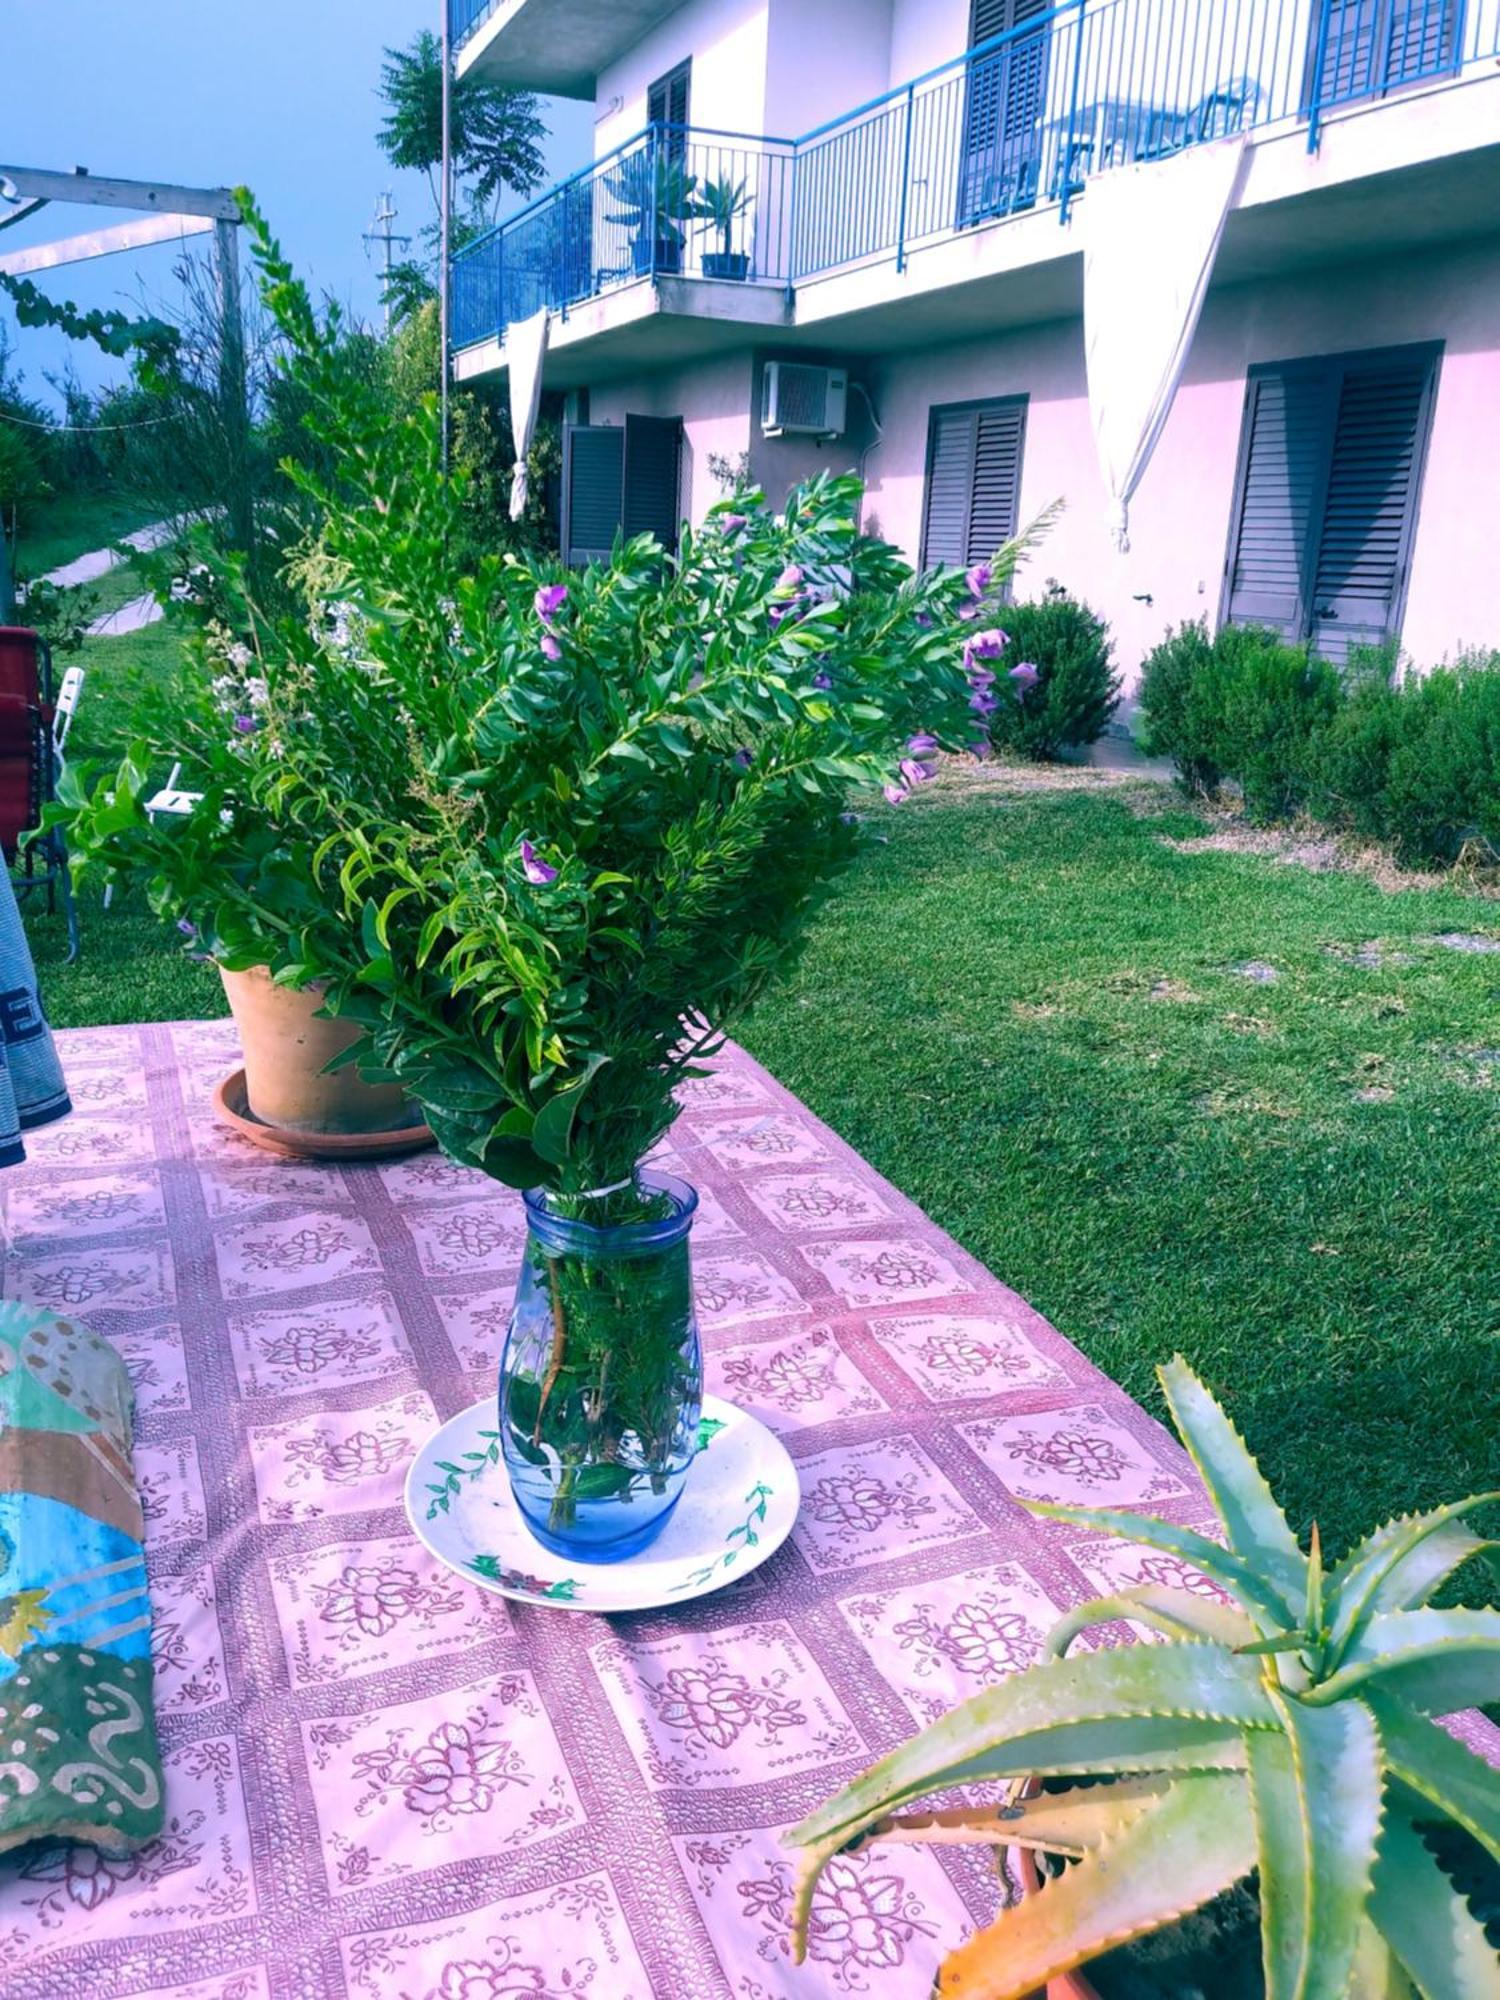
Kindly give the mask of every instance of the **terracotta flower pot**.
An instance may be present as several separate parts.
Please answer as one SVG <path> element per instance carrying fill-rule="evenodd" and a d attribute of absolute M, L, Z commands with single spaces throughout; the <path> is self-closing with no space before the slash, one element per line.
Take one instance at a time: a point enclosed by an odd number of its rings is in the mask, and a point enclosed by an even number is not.
<path fill-rule="evenodd" d="M 275 984 L 265 967 L 242 971 L 219 970 L 241 1040 L 249 1111 L 264 1126 L 301 1134 L 334 1135 L 390 1133 L 413 1125 L 412 1109 L 399 1085 L 366 1083 L 352 1064 L 328 1075 L 324 1066 L 358 1038 L 358 1028 L 345 1021 L 315 1018 L 323 998 L 319 987 L 295 989 Z"/>

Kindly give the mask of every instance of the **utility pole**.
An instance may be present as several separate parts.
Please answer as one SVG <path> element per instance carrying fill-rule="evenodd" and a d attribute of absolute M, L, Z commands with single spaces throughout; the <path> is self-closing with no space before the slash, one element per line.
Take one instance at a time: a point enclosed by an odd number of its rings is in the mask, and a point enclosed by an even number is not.
<path fill-rule="evenodd" d="M 371 246 L 379 245 L 381 251 L 383 274 L 383 329 L 386 334 L 390 333 L 392 312 L 389 294 L 389 282 L 395 259 L 395 250 L 408 248 L 412 239 L 407 235 L 394 233 L 393 226 L 398 214 L 392 191 L 386 189 L 378 198 L 371 229 L 362 235 L 368 256 Z"/>
<path fill-rule="evenodd" d="M 452 57 L 449 0 L 441 0 L 441 123 L 439 289 L 441 465 L 445 478 L 450 464 L 450 419 L 449 396 L 450 358 L 450 250 L 452 182 L 451 137 L 452 87 Z"/>
<path fill-rule="evenodd" d="M 230 464 L 228 506 L 231 546 L 248 554 L 254 541 L 253 504 L 249 488 L 249 416 L 238 251 L 238 222 L 220 218 L 214 221 L 215 251 L 221 315 L 221 345 L 218 389 Z"/>

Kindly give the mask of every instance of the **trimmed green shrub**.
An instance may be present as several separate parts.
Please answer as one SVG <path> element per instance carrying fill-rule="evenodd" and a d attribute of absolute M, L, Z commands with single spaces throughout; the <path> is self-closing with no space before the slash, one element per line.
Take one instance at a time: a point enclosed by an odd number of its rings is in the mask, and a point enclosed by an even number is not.
<path fill-rule="evenodd" d="M 1217 791 L 1222 774 L 1215 759 L 1210 707 L 1202 692 L 1212 673 L 1213 647 L 1204 619 L 1169 628 L 1165 637 L 1143 662 L 1140 699 L 1143 721 L 1141 744 L 1147 755 L 1172 758 L 1184 789 L 1209 795 Z"/>
<path fill-rule="evenodd" d="M 1119 701 L 1119 676 L 1114 672 L 1108 626 L 1095 612 L 1054 583 L 1040 602 L 1007 606 L 1001 615 L 1009 640 L 1001 668 L 1002 674 L 1025 662 L 1035 666 L 1040 678 L 1015 701 L 1005 701 L 991 719 L 990 734 L 995 747 L 1011 748 L 1035 759 L 1054 759 L 1064 746 L 1090 744 L 1102 734 Z"/>
<path fill-rule="evenodd" d="M 1382 802 L 1383 836 L 1406 861 L 1452 861 L 1473 850 L 1489 859 L 1500 858 L 1500 655 L 1472 656 L 1403 683 L 1395 700 L 1399 719 Z"/>

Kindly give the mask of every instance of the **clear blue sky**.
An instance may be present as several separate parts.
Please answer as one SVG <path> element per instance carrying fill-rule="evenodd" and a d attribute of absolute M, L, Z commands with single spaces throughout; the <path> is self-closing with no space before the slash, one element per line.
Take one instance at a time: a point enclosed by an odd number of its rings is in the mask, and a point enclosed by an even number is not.
<path fill-rule="evenodd" d="M 378 150 L 376 90 L 382 51 L 440 23 L 435 0 L 0 0 L 0 162 L 196 185 L 250 185 L 303 276 L 372 321 L 379 311 L 375 269 L 361 240 L 382 187 L 393 186 L 401 214 L 396 228 L 414 231 L 432 212 L 424 178 L 393 173 Z M 49 296 L 89 307 L 171 302 L 174 248 L 164 246 L 43 274 L 37 281 Z M 7 305 L 0 307 L 30 393 L 56 404 L 42 377 L 70 360 L 91 386 L 117 376 L 120 364 L 47 331 L 18 329 Z M 560 178 L 590 156 L 592 106 L 547 99 L 542 108 L 552 132 L 548 178 Z M 126 217 L 121 213 L 55 205 L 0 237 L 5 248 L 70 235 Z"/>

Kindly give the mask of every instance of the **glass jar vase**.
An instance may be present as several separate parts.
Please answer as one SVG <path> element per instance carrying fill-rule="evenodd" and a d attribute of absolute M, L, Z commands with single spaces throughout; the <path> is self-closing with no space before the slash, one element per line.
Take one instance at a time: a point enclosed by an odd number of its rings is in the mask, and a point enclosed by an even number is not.
<path fill-rule="evenodd" d="M 626 1189 L 573 1198 L 537 1190 L 524 1195 L 529 1234 L 500 1368 L 499 1411 L 502 1452 L 515 1498 L 532 1533 L 547 1547 L 573 1561 L 609 1562 L 632 1555 L 658 1535 L 678 1501 L 695 1455 L 702 1396 L 702 1358 L 693 1302 L 689 1234 L 699 1198 L 688 1184 L 664 1174 L 641 1172 Z"/>

